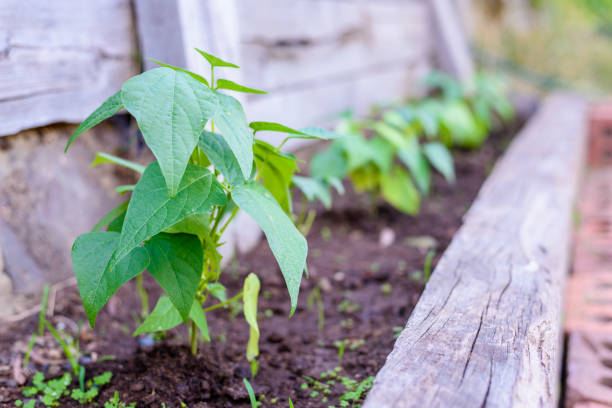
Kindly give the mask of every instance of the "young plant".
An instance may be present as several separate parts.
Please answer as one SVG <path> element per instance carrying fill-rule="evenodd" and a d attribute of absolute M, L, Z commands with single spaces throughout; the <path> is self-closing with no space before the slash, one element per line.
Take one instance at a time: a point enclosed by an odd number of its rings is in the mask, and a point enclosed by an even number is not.
<path fill-rule="evenodd" d="M 45 285 L 42 296 L 41 305 L 41 309 L 38 316 L 38 331 L 32 334 L 31 338 L 24 357 L 24 368 L 27 368 L 31 353 L 37 337 L 41 337 L 45 334 L 45 329 L 49 331 L 60 347 L 69 363 L 73 373 L 76 376 L 85 378 L 85 368 L 79 364 L 80 350 L 78 338 L 78 332 L 76 340 L 71 336 L 54 327 L 46 318 L 48 303 L 49 285 Z"/>
<path fill-rule="evenodd" d="M 198 74 L 162 63 L 160 68 L 149 70 L 126 81 L 120 90 L 108 99 L 75 130 L 66 148 L 82 133 L 124 108 L 136 119 L 145 141 L 157 160 L 145 167 L 107 155 L 104 160 L 130 168 L 142 175 L 135 186 L 121 187 L 120 191 L 131 191 L 131 198 L 102 219 L 91 232 L 77 237 L 72 250 L 73 265 L 85 311 L 92 328 L 100 310 L 120 286 L 147 270 L 165 291 L 152 312 L 134 334 L 167 330 L 185 322 L 189 327 L 192 354 L 197 352 L 198 329 L 204 339 L 210 340 L 206 317 L 207 313 L 242 299 L 251 334 L 247 351 L 248 358 L 252 361 L 258 353 L 257 347 L 258 331 L 252 310 L 257 300 L 259 281 L 253 273 L 246 278 L 243 291 L 228 299 L 219 279 L 222 272 L 219 246 L 223 245 L 222 234 L 231 225 L 239 208 L 250 215 L 262 228 L 286 282 L 291 303 L 290 316 L 295 311 L 301 278 L 306 265 L 307 242 L 292 222 L 290 182 L 297 169 L 296 157 L 280 149 L 289 138 L 325 139 L 338 137 L 334 133 L 318 128 L 294 129 L 272 122 L 248 122 L 239 100 L 220 91 L 263 93 L 228 80 L 215 78 L 217 68 L 235 69 L 239 66 L 197 49 L 210 65 L 210 78 L 206 79 Z M 255 137 L 259 131 L 283 132 L 288 135 L 280 146 L 273 146 Z M 217 304 L 206 305 L 215 299 Z"/>
<path fill-rule="evenodd" d="M 511 119 L 513 112 L 512 105 L 508 99 L 503 81 L 496 77 L 479 74 L 474 80 L 474 89 L 469 89 L 453 78 L 440 72 L 432 72 L 426 79 L 426 84 L 432 91 L 432 97 L 379 111 L 374 119 L 357 121 L 350 113 L 344 115 L 336 131 L 350 136 L 343 139 L 335 140 L 328 148 L 313 157 L 310 168 L 311 176 L 316 179 L 336 178 L 342 179 L 348 176 L 357 192 L 369 192 L 374 209 L 380 196 L 400 211 L 415 216 L 419 211 L 421 197 L 430 194 L 432 168 L 439 172 L 451 184 L 455 182 L 454 164 L 450 149 L 455 146 L 465 148 L 476 148 L 482 145 L 490 130 Z"/>
<path fill-rule="evenodd" d="M 346 138 L 335 140 L 327 149 L 313 157 L 310 169 L 312 177 L 321 179 L 333 177 L 340 179 L 348 176 L 357 192 L 370 192 L 373 209 L 375 209 L 379 195 L 400 211 L 413 215 L 418 214 L 421 194 L 428 194 L 431 186 L 431 166 L 443 174 L 449 182 L 454 183 L 454 170 L 453 161 L 447 147 L 439 140 L 422 132 L 437 132 L 427 120 L 430 116 L 423 114 L 419 117 L 406 109 L 398 109 L 385 112 L 380 120 L 355 121 L 351 116 L 344 117 L 337 128 L 337 132 L 347 134 Z"/>
<path fill-rule="evenodd" d="M 119 396 L 119 392 L 115 390 L 113 397 L 106 402 L 104 404 L 104 408 L 131 408 L 136 407 L 136 403 L 127 403 L 120 401 Z"/>
<path fill-rule="evenodd" d="M 89 380 L 82 386 L 70 390 L 70 386 L 72 382 L 72 377 L 70 373 L 64 373 L 61 377 L 46 381 L 43 372 L 37 372 L 33 377 L 33 385 L 25 387 L 22 392 L 25 397 L 37 397 L 44 406 L 49 407 L 55 407 L 60 406 L 60 400 L 68 396 L 80 404 L 91 404 L 99 393 L 99 388 L 109 383 L 112 377 L 112 372 L 106 372 Z M 36 399 L 30 399 L 25 402 L 18 400 L 17 406 L 36 406 Z"/>

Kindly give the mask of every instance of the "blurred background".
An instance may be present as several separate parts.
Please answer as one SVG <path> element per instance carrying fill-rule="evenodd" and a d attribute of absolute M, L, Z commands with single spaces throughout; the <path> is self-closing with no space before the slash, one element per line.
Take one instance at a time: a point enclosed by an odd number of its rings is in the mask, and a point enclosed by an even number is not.
<path fill-rule="evenodd" d="M 0 313 L 12 313 L 19 303 L 11 295 L 37 292 L 45 282 L 56 282 L 71 277 L 70 248 L 75 236 L 89 229 L 96 219 L 120 201 L 113 188 L 130 180 L 130 174 L 118 169 L 88 167 L 97 150 L 145 161 L 151 158 L 142 143 L 135 123 L 122 113 L 80 138 L 68 156 L 62 151 L 74 127 L 133 75 L 155 66 L 151 58 L 208 75 L 206 63 L 193 49 L 198 47 L 244 67 L 240 70 L 229 70 L 221 74 L 241 84 L 267 91 L 268 95 L 239 96 L 250 120 L 279 121 L 296 128 L 308 125 L 332 125 L 339 112 L 350 110 L 357 115 L 365 115 L 373 108 L 416 97 L 427 92 L 422 80 L 435 69 L 467 83 L 481 69 L 507 76 L 514 89 L 536 97 L 557 88 L 584 92 L 597 98 L 612 90 L 612 4 L 609 0 L 274 0 L 60 0 L 37 2 L 30 0 L 2 0 L 0 12 Z M 245 227 L 225 251 L 248 250 L 258 236 Z"/>

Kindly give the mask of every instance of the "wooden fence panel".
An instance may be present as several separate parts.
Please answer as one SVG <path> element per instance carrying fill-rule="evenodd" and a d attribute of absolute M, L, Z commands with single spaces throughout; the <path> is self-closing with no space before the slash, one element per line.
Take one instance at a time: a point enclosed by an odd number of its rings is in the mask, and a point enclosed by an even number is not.
<path fill-rule="evenodd" d="M 56 122 L 80 122 L 104 100 L 118 89 L 127 78 L 137 72 L 139 65 L 135 58 L 135 53 L 132 14 L 129 0 L 60 0 L 46 1 L 20 0 L 3 0 L 0 4 L 0 118 L 0 136 Z"/>

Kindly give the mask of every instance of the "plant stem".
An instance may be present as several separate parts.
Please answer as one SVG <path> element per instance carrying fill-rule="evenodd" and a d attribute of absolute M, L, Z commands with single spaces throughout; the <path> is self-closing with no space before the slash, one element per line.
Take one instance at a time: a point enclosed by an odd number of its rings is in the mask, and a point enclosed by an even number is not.
<path fill-rule="evenodd" d="M 46 317 L 48 306 L 48 297 L 50 288 L 48 284 L 45 285 L 43 290 L 41 304 L 41 308 L 39 313 L 38 332 L 38 336 L 42 336 L 44 332 L 44 325 L 46 321 Z"/>
<path fill-rule="evenodd" d="M 232 212 L 231 216 L 229 218 L 225 224 L 223 226 L 219 232 L 219 235 L 221 235 L 229 225 L 236 215 L 238 211 L 239 208 L 236 206 Z"/>
<path fill-rule="evenodd" d="M 141 317 L 146 318 L 149 314 L 149 308 L 148 295 L 144 287 L 143 282 L 143 275 L 142 273 L 136 276 L 136 284 L 139 294 L 141 298 Z"/>
<path fill-rule="evenodd" d="M 208 307 L 203 309 L 204 312 L 206 312 L 214 310 L 225 306 L 239 299 L 243 296 L 243 292 L 241 291 L 240 293 L 233 297 L 227 300 Z"/>
<path fill-rule="evenodd" d="M 213 238 L 215 234 L 219 224 L 227 208 L 227 204 L 219 209 L 214 222 L 213 226 L 211 230 L 211 236 L 213 236 Z"/>
<path fill-rule="evenodd" d="M 296 223 L 299 229 L 299 227 L 304 223 L 306 214 L 307 199 L 305 195 L 303 193 L 301 199 L 300 211 L 298 215 Z"/>
<path fill-rule="evenodd" d="M 78 355 L 78 349 L 77 352 L 77 358 L 72 354 L 68 345 L 61 336 L 60 334 L 49 322 L 45 321 L 44 323 L 47 328 L 62 348 L 67 359 L 68 359 L 74 374 L 78 376 L 79 372 Z"/>
<path fill-rule="evenodd" d="M 194 321 L 192 319 L 190 322 L 190 342 L 191 354 L 195 356 L 196 355 L 197 355 L 198 348 L 197 339 L 197 327 Z"/>

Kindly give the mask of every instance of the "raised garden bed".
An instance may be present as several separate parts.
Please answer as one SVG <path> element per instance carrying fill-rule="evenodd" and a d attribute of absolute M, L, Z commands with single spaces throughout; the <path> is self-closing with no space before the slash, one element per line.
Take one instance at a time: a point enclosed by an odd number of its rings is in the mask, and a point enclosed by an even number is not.
<path fill-rule="evenodd" d="M 370 210 L 369 203 L 350 191 L 344 196 L 336 199 L 334 211 L 320 211 L 309 236 L 310 249 L 309 262 L 310 279 L 304 281 L 297 311 L 291 320 L 287 315 L 289 305 L 284 286 L 269 248 L 264 243 L 250 253 L 235 260 L 221 280 L 232 293 L 241 287 L 244 276 L 254 270 L 262 279 L 262 297 L 259 301 L 261 341 L 259 374 L 251 381 L 256 393 L 267 406 L 287 406 L 288 398 L 292 399 L 296 407 L 317 407 L 338 406 L 338 399 L 347 391 L 339 376 L 361 382 L 376 374 L 419 298 L 424 285 L 424 263 L 430 249 L 435 249 L 434 265 L 460 226 L 462 218 L 497 159 L 518 129 L 515 125 L 502 134 L 493 135 L 480 150 L 456 154 L 457 185 L 450 186 L 438 176 L 434 179 L 434 194 L 425 201 L 420 215 L 416 218 L 401 214 L 388 206 L 379 207 L 375 216 Z M 250 407 L 242 378 L 250 378 L 250 367 L 243 355 L 249 329 L 237 313 L 232 310 L 207 318 L 213 342 L 204 346 L 196 359 L 189 354 L 186 330 L 172 330 L 165 339 L 153 342 L 151 337 L 134 338 L 130 335 L 135 327 L 140 304 L 130 285 L 120 290 L 100 314 L 95 332 L 84 323 L 80 331 L 81 348 L 89 356 L 85 361 L 89 376 L 112 370 L 114 378 L 102 392 L 99 401 L 107 401 L 117 390 L 123 402 L 139 401 L 138 406 L 158 406 L 179 407 L 181 402 L 191 407 Z M 19 365 L 31 333 L 36 330 L 37 320 L 35 315 L 0 329 L 0 397 L 3 404 L 22 397 L 15 379 L 19 379 Z M 76 286 L 61 290 L 56 299 L 51 322 L 75 333 L 79 322 L 86 321 Z M 39 339 L 45 354 L 33 353 L 34 366 L 50 375 L 58 374 L 66 368 L 51 363 L 61 352 L 50 339 Z M 322 379 L 320 375 L 341 366 L 332 385 L 313 384 L 307 377 Z M 325 320 L 319 320 L 318 300 L 311 297 L 315 286 L 319 291 Z M 157 296 L 160 292 L 150 278 L 147 286 Z M 62 406 L 80 406 L 70 400 Z M 309 296 L 314 302 L 313 308 L 308 307 Z M 114 359 L 101 358 L 112 355 Z"/>
<path fill-rule="evenodd" d="M 583 167 L 586 141 L 586 103 L 578 97 L 555 95 L 546 100 L 539 111 L 517 138 L 487 181 L 457 234 L 442 258 L 368 397 L 364 407 L 531 407 L 556 406 L 561 389 L 561 368 L 563 364 L 563 293 L 568 273 L 573 222 L 573 208 Z"/>

